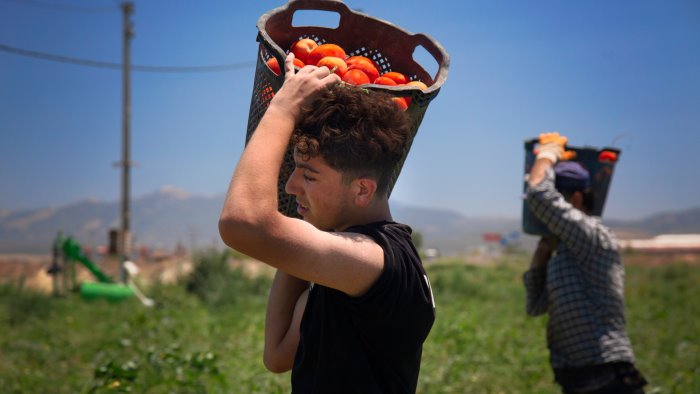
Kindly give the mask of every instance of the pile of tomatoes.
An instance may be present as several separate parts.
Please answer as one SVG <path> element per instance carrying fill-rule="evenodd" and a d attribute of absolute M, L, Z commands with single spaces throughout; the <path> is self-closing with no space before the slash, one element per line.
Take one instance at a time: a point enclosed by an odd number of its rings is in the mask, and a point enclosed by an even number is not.
<path fill-rule="evenodd" d="M 306 38 L 296 41 L 291 47 L 289 51 L 295 55 L 294 66 L 301 68 L 309 64 L 319 67 L 325 66 L 340 76 L 345 83 L 354 85 L 375 84 L 389 86 L 415 86 L 423 90 L 427 89 L 427 85 L 420 81 L 411 81 L 402 73 L 393 71 L 380 74 L 378 66 L 369 58 L 362 56 L 347 56 L 343 48 L 335 44 L 329 43 L 318 45 L 313 39 Z M 392 99 L 401 110 L 407 110 L 411 97 L 393 97 Z M 281 74 L 280 66 L 276 58 L 272 57 L 267 62 L 267 66 L 277 75 Z"/>

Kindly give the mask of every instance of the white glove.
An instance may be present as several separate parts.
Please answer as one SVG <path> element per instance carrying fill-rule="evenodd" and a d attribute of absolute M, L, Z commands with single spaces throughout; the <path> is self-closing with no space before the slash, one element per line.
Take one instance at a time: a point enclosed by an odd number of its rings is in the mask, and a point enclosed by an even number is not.
<path fill-rule="evenodd" d="M 539 159 L 547 159 L 554 163 L 555 163 L 561 159 L 564 153 L 564 148 L 568 140 L 568 138 L 564 136 L 560 136 L 556 131 L 551 133 L 542 133 L 539 137 L 539 145 L 536 158 Z"/>

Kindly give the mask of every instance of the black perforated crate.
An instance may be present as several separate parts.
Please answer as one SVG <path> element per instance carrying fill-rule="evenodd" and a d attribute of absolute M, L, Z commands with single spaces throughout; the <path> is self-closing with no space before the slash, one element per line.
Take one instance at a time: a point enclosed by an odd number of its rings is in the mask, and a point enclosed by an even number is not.
<path fill-rule="evenodd" d="M 566 146 L 567 151 L 573 151 L 577 154 L 572 161 L 580 163 L 590 173 L 591 188 L 593 195 L 593 205 L 590 213 L 595 216 L 602 216 L 615 167 L 621 153 L 620 149 L 609 147 L 600 148 L 592 147 L 582 147 Z M 536 218 L 530 209 L 525 199 L 522 208 L 522 227 L 524 232 L 533 235 L 551 235 L 546 226 Z M 525 154 L 525 160 L 523 184 L 523 190 L 527 191 L 529 174 L 536 159 L 535 151 L 538 143 L 538 139 L 533 139 L 524 142 Z"/>
<path fill-rule="evenodd" d="M 284 66 L 281 75 L 275 75 L 267 66 L 266 61 L 273 57 L 283 66 L 286 54 L 293 43 L 302 38 L 311 38 L 319 44 L 334 43 L 344 48 L 349 56 L 359 55 L 372 59 L 378 67 L 380 74 L 391 71 L 399 71 L 410 79 L 424 82 L 429 87 L 423 91 L 416 87 L 407 86 L 361 85 L 368 89 L 382 91 L 398 97 L 412 97 L 407 109 L 412 131 L 411 142 L 415 136 L 430 102 L 436 97 L 447 77 L 450 57 L 440 44 L 425 34 L 413 34 L 391 23 L 350 9 L 339 0 L 293 0 L 282 6 L 274 9 L 262 15 L 257 22 L 259 47 L 245 143 L 250 139 L 273 97 L 284 81 Z M 289 216 L 297 216 L 295 199 L 284 191 L 285 184 L 294 167 L 291 146 L 284 158 L 278 183 L 279 211 Z M 339 22 L 337 28 L 317 26 L 293 26 L 292 22 L 295 12 L 304 10 L 333 12 L 339 14 Z M 438 66 L 437 74 L 431 75 L 412 58 L 417 47 L 423 47 L 434 59 Z M 406 156 L 394 168 L 389 187 L 391 191 L 399 175 Z"/>

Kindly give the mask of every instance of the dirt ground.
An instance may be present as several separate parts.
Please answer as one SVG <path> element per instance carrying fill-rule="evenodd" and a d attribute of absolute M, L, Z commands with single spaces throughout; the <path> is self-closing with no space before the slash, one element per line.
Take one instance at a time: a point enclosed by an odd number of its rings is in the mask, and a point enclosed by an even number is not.
<path fill-rule="evenodd" d="M 680 263 L 698 266 L 700 266 L 700 253 L 632 253 L 624 253 L 622 257 L 624 265 L 635 265 L 656 266 L 674 263 Z"/>
<path fill-rule="evenodd" d="M 52 277 L 47 271 L 52 262 L 51 255 L 9 254 L 0 254 L 0 283 L 22 283 L 25 287 L 47 292 L 52 292 Z M 139 269 L 138 282 L 146 284 L 156 280 L 165 283 L 171 283 L 192 270 L 192 263 L 189 258 L 172 258 L 151 262 L 135 261 Z M 656 266 L 673 263 L 681 263 L 700 266 L 700 253 L 656 253 L 652 254 L 638 253 L 624 253 L 623 258 L 624 265 L 635 265 Z M 272 275 L 274 271 L 271 267 L 254 260 L 230 260 L 230 266 L 239 267 L 251 276 L 262 275 Z M 119 261 L 113 258 L 105 258 L 95 262 L 103 272 L 114 278 L 120 278 Z M 82 266 L 77 263 L 76 268 L 77 281 L 94 280 L 92 274 Z"/>
<path fill-rule="evenodd" d="M 12 283 L 50 293 L 53 289 L 53 277 L 47 272 L 52 263 L 52 255 L 16 254 L 0 254 L 0 283 Z M 139 271 L 137 278 L 138 283 L 146 284 L 153 281 L 159 281 L 165 283 L 171 283 L 192 270 L 192 263 L 189 258 L 171 258 L 158 261 L 135 261 Z M 233 268 L 240 267 L 248 274 L 252 276 L 261 275 L 271 275 L 273 270 L 265 264 L 251 260 L 243 261 L 231 259 L 230 264 Z M 118 260 L 114 258 L 104 258 L 93 262 L 97 264 L 99 269 L 109 276 L 116 279 L 120 278 L 120 265 Z M 76 278 L 78 282 L 86 280 L 95 281 L 93 275 L 82 265 L 76 263 Z"/>

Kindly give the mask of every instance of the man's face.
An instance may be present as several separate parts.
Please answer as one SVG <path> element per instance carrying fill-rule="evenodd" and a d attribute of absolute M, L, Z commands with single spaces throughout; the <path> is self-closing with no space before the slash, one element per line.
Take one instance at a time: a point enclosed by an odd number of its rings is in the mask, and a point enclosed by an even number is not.
<path fill-rule="evenodd" d="M 320 157 L 312 157 L 305 161 L 302 156 L 295 152 L 294 157 L 296 167 L 290 176 L 286 184 L 285 191 L 296 197 L 297 211 L 305 220 L 321 230 L 342 230 L 349 227 L 353 203 L 353 199 L 350 184 L 343 182 L 342 173 L 332 168 Z"/>
<path fill-rule="evenodd" d="M 583 195 L 581 192 L 577 191 L 575 192 L 565 192 L 561 194 L 564 196 L 565 201 L 566 201 L 572 205 L 577 209 L 585 213 L 585 211 L 583 201 Z"/>

